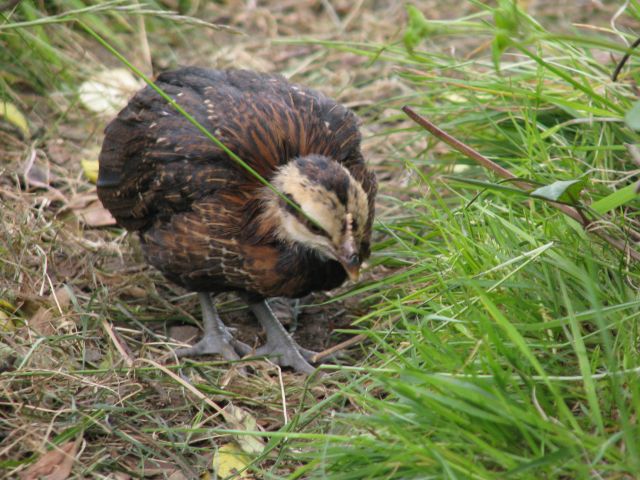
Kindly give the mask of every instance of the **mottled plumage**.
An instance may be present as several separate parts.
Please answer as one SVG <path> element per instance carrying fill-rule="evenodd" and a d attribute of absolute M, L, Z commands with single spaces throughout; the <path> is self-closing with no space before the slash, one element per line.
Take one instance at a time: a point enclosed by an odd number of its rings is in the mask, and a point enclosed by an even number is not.
<path fill-rule="evenodd" d="M 149 87 L 139 91 L 107 128 L 100 159 L 98 195 L 105 207 L 110 210 L 121 226 L 139 233 L 147 260 L 172 281 L 197 292 L 241 291 L 253 301 L 271 296 L 300 297 L 317 290 L 334 289 L 346 279 L 345 266 L 325 252 L 344 232 L 346 226 L 334 222 L 326 211 L 350 217 L 359 263 L 369 256 L 376 187 L 375 176 L 366 168 L 360 150 L 360 137 L 355 114 L 316 91 L 288 83 L 283 77 L 240 70 L 226 71 L 186 68 L 161 74 L 155 82 L 231 150 L 294 200 L 325 216 L 326 229 L 314 240 L 316 247 L 304 240 L 315 235 L 311 230 L 321 230 L 238 165 Z"/>

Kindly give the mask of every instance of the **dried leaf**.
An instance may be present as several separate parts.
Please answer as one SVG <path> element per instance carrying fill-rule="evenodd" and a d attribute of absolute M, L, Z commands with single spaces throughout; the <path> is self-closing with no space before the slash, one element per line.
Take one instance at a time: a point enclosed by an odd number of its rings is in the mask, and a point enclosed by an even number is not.
<path fill-rule="evenodd" d="M 229 403 L 223 410 L 223 415 L 226 421 L 231 424 L 233 429 L 244 430 L 254 432 L 258 431 L 256 418 L 243 409 Z M 261 454 L 265 447 L 264 442 L 257 437 L 243 434 L 234 435 L 234 436 L 239 445 L 245 453 L 256 455 Z"/>
<path fill-rule="evenodd" d="M 52 314 L 53 307 L 49 308 L 41 307 L 32 317 L 29 322 L 29 327 L 34 331 L 40 335 L 45 336 L 52 335 L 55 331 L 55 327 L 53 323 L 53 312 Z"/>
<path fill-rule="evenodd" d="M 58 179 L 55 175 L 51 173 L 49 163 L 47 159 L 41 155 L 38 155 L 36 151 L 32 150 L 25 164 L 23 173 L 26 185 L 40 188 L 51 189 L 50 184 Z"/>
<path fill-rule="evenodd" d="M 15 105 L 9 102 L 0 102 L 0 117 L 2 117 L 8 122 L 18 128 L 24 138 L 29 138 L 30 134 L 29 130 L 28 123 L 25 117 Z"/>
<path fill-rule="evenodd" d="M 49 184 L 57 180 L 57 177 L 51 173 L 48 161 L 44 159 L 40 161 L 35 149 L 32 149 L 26 161 L 23 171 L 23 177 L 28 189 L 29 188 L 33 187 L 45 189 L 49 191 L 52 200 L 58 200 L 66 203 L 66 197 L 57 189 Z"/>
<path fill-rule="evenodd" d="M 113 116 L 126 105 L 130 96 L 144 85 L 142 81 L 138 79 L 127 69 L 112 69 L 100 72 L 87 81 L 82 84 L 79 89 L 79 96 L 80 100 L 88 110 L 107 116 Z"/>
<path fill-rule="evenodd" d="M 20 475 L 21 480 L 64 480 L 68 478 L 71 472 L 76 453 L 80 444 L 80 439 L 68 442 L 61 446 L 55 448 L 42 455 L 36 463 L 32 465 Z"/>
<path fill-rule="evenodd" d="M 99 164 L 98 160 L 86 160 L 82 159 L 81 163 L 85 177 L 92 183 L 96 183 L 98 178 Z"/>
<path fill-rule="evenodd" d="M 247 471 L 243 471 L 250 463 L 249 457 L 239 448 L 235 445 L 230 443 L 220 447 L 213 457 L 213 466 L 218 478 L 223 479 L 235 474 L 234 479 L 241 480 L 247 480 L 253 478 Z M 237 475 L 241 470 L 244 473 Z"/>
<path fill-rule="evenodd" d="M 67 207 L 73 210 L 78 210 L 86 207 L 93 202 L 98 201 L 97 193 L 94 189 L 93 191 L 86 193 L 75 194 L 68 202 Z"/>
<path fill-rule="evenodd" d="M 62 287 L 57 289 L 49 298 L 46 306 L 41 306 L 31 318 L 29 322 L 29 327 L 39 334 L 45 336 L 53 334 L 55 331 L 54 318 L 54 312 L 58 312 L 58 308 L 64 309 L 70 304 L 70 292 L 67 287 Z"/>
<path fill-rule="evenodd" d="M 185 343 L 193 342 L 200 334 L 200 330 L 194 326 L 188 325 L 179 325 L 170 327 L 169 334 L 171 338 L 178 342 Z"/>
<path fill-rule="evenodd" d="M 115 225 L 116 221 L 108 210 L 105 209 L 99 201 L 96 201 L 83 208 L 75 210 L 75 212 L 79 219 L 85 224 L 92 227 L 99 227 Z"/>
<path fill-rule="evenodd" d="M 126 286 L 122 291 L 122 293 L 130 297 L 138 299 L 143 299 L 149 296 L 148 291 L 143 288 L 136 286 Z"/>
<path fill-rule="evenodd" d="M 167 480 L 188 480 L 188 478 L 183 472 L 178 470 L 174 470 L 167 478 Z"/>

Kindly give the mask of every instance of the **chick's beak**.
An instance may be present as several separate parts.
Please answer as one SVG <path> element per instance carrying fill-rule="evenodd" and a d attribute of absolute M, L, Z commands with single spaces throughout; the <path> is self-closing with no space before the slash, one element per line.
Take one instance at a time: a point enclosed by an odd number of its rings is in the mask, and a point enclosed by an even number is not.
<path fill-rule="evenodd" d="M 340 247 L 337 258 L 347 273 L 350 279 L 355 282 L 359 279 L 361 262 L 358 253 L 355 242 L 352 238 L 348 238 Z"/>

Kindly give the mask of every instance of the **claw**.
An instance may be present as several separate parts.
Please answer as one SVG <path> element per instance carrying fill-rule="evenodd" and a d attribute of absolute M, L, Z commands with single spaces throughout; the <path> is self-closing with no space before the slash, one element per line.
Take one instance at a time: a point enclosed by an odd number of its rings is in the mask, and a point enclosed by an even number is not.
<path fill-rule="evenodd" d="M 260 356 L 267 356 L 275 363 L 281 366 L 291 367 L 297 371 L 309 375 L 317 370 L 308 362 L 316 352 L 301 348 L 283 327 L 275 316 L 269 305 L 265 300 L 260 302 L 250 304 L 251 309 L 267 332 L 267 343 L 256 350 L 256 354 Z"/>
<path fill-rule="evenodd" d="M 204 335 L 197 343 L 190 347 L 178 349 L 175 353 L 179 357 L 219 354 L 227 360 L 237 360 L 251 350 L 249 346 L 235 339 L 220 319 L 208 293 L 198 293 L 202 307 L 203 317 Z"/>
<path fill-rule="evenodd" d="M 176 350 L 175 352 L 178 357 L 190 357 L 204 355 L 220 354 L 224 358 L 227 360 L 238 360 L 240 357 L 228 339 L 213 335 L 206 335 L 202 339 L 192 346 Z"/>

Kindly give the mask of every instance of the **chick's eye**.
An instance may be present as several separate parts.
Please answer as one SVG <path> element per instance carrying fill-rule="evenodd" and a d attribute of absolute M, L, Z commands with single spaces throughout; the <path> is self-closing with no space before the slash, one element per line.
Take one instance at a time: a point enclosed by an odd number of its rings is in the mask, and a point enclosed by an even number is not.
<path fill-rule="evenodd" d="M 317 225 L 313 223 L 312 222 L 309 226 L 309 230 L 314 234 L 319 235 L 323 233 L 323 229 Z"/>

